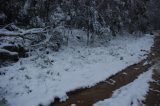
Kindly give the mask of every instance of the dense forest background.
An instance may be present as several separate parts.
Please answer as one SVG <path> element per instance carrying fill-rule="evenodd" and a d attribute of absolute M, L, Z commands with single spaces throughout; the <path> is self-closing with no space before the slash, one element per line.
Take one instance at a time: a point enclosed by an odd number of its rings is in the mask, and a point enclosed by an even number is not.
<path fill-rule="evenodd" d="M 26 25 L 32 27 L 44 27 L 49 26 L 51 25 L 55 27 L 61 24 L 68 27 L 83 28 L 89 29 L 91 31 L 96 31 L 101 28 L 104 27 L 110 27 L 113 33 L 120 32 L 118 31 L 125 30 L 131 32 L 139 30 L 144 32 L 148 30 L 149 29 L 158 29 L 160 26 L 159 17 L 160 19 L 160 1 L 158 0 L 1 0 L 0 3 L 0 13 L 1 15 L 0 20 L 1 26 L 6 24 L 9 23 L 13 22 L 19 25 L 25 26 Z"/>

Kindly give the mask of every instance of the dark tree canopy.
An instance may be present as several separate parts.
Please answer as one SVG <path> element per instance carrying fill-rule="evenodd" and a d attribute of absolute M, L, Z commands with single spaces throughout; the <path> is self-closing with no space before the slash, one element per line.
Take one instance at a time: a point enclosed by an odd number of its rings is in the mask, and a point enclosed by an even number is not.
<path fill-rule="evenodd" d="M 111 30 L 115 33 L 116 33 L 122 30 L 126 30 L 130 32 L 133 32 L 139 30 L 144 32 L 151 28 L 156 28 L 156 29 L 160 27 L 158 19 L 159 10 L 160 4 L 159 0 L 1 0 L 0 3 L 0 12 L 1 16 L 0 20 L 1 24 L 2 25 L 13 22 L 15 22 L 20 25 L 30 25 L 36 27 L 42 27 L 50 25 L 57 25 L 61 23 L 63 21 L 65 26 L 80 28 L 87 28 L 89 27 L 91 31 L 96 30 L 95 27 L 96 28 L 104 26 L 109 26 Z"/>

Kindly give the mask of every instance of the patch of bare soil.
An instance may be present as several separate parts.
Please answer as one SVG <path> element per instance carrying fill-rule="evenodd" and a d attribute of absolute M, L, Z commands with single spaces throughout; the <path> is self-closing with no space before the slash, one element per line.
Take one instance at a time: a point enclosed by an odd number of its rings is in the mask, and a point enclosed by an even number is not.
<path fill-rule="evenodd" d="M 97 84 L 96 86 L 89 88 L 82 89 L 76 90 L 68 93 L 66 94 L 70 97 L 64 102 L 60 102 L 58 98 L 55 99 L 55 102 L 51 103 L 50 106 L 69 106 L 72 104 L 76 104 L 76 106 L 92 106 L 95 102 L 106 99 L 112 96 L 113 91 L 120 88 L 120 87 L 124 86 L 129 83 L 134 81 L 140 74 L 148 70 L 151 66 L 155 64 L 157 59 L 160 57 L 160 36 L 156 36 L 154 46 L 153 45 L 150 55 L 149 53 L 147 59 L 143 60 L 142 61 L 138 63 L 128 67 L 115 75 L 102 82 Z M 157 92 L 150 90 L 149 95 L 147 98 L 146 102 L 147 106 L 160 106 L 160 105 L 151 105 L 154 103 L 158 104 L 159 103 L 158 101 L 160 98 L 158 95 L 157 97 Z M 153 83 L 151 83 L 151 88 L 156 89 L 160 89 Z M 155 79 L 159 79 L 159 75 L 158 77 L 157 74 L 154 74 Z"/>
<path fill-rule="evenodd" d="M 154 73 L 152 77 L 153 77 L 154 81 L 152 82 L 150 82 L 150 89 L 146 97 L 146 99 L 144 103 L 145 104 L 147 105 L 145 106 L 160 106 L 160 69 L 154 69 Z"/>

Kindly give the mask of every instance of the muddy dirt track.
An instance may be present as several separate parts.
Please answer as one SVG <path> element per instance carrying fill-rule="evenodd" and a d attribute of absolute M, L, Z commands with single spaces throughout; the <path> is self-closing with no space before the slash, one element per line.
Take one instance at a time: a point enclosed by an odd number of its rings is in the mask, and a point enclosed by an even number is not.
<path fill-rule="evenodd" d="M 67 93 L 67 94 L 69 97 L 66 102 L 59 102 L 59 98 L 55 99 L 55 102 L 50 104 L 50 106 L 69 106 L 72 104 L 76 104 L 76 106 L 92 106 L 95 102 L 106 99 L 112 96 L 113 91 L 132 82 L 141 74 L 146 71 L 158 61 L 159 61 L 160 57 L 160 33 L 159 35 L 156 31 L 155 33 L 155 37 L 154 41 L 155 41 L 150 53 L 149 53 L 147 58 L 136 64 L 130 66 L 113 76 L 100 83 L 99 83 L 95 86 L 90 88 L 80 89 Z M 157 91 L 160 90 L 160 84 L 157 83 L 160 82 L 160 73 L 158 73 L 155 71 L 153 75 L 153 79 L 157 80 L 155 81 L 150 83 L 150 88 L 149 92 L 146 96 L 146 101 L 144 101 L 144 105 L 145 104 L 148 106 L 160 106 L 160 92 Z"/>

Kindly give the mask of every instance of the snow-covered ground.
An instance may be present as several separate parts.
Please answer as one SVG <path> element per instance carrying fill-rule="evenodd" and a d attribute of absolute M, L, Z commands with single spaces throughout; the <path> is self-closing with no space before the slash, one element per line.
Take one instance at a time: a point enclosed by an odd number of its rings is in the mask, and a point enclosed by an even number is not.
<path fill-rule="evenodd" d="M 152 81 L 152 70 L 150 70 L 140 75 L 136 80 L 131 83 L 127 85 L 122 87 L 114 92 L 111 98 L 103 100 L 104 101 L 100 101 L 94 104 L 93 106 L 143 106 L 143 105 L 142 101 L 145 100 L 145 96 L 149 90 L 149 82 Z"/>
<path fill-rule="evenodd" d="M 72 42 L 68 47 L 63 47 L 59 52 L 55 52 L 48 55 L 42 59 L 43 57 L 37 60 L 34 55 L 28 58 L 22 59 L 16 63 L 11 66 L 5 67 L 0 69 L 1 72 L 5 72 L 5 75 L 0 75 L 0 99 L 5 98 L 8 102 L 9 105 L 14 106 L 35 106 L 41 103 L 46 105 L 53 101 L 55 97 L 59 97 L 61 100 L 65 100 L 69 97 L 65 93 L 79 88 L 89 87 L 93 86 L 97 83 L 104 80 L 110 76 L 115 74 L 128 66 L 138 62 L 143 59 L 146 58 L 146 54 L 150 51 L 150 49 L 153 44 L 153 36 L 148 35 L 137 38 L 132 36 L 119 36 L 108 42 L 107 46 L 101 46 L 89 47 Z M 47 62 L 51 59 L 52 64 Z"/>

